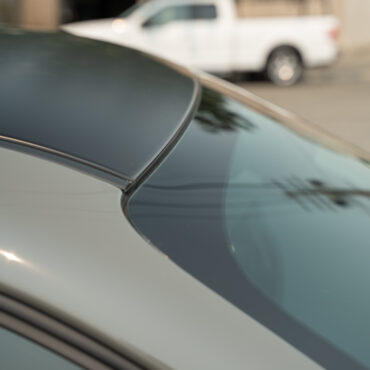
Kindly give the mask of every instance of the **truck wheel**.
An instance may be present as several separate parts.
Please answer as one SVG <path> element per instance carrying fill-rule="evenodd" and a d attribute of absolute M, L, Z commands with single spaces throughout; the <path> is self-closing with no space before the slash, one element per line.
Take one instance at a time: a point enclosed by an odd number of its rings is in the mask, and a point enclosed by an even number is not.
<path fill-rule="evenodd" d="M 300 80 L 303 74 L 303 66 L 301 58 L 297 51 L 290 47 L 279 47 L 272 52 L 269 57 L 267 62 L 266 69 L 266 74 L 270 81 L 277 85 L 284 86 L 290 86 L 294 84 Z"/>

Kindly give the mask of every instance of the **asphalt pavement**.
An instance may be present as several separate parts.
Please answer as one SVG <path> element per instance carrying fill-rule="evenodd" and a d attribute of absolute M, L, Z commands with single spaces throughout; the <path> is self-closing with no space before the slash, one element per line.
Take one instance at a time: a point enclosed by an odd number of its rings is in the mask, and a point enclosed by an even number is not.
<path fill-rule="evenodd" d="M 343 56 L 336 65 L 330 68 L 318 69 L 309 71 L 301 83 L 292 87 L 277 87 L 265 81 L 243 82 L 239 85 L 271 102 L 292 112 L 332 134 L 342 139 L 370 152 L 370 49 L 355 54 Z"/>

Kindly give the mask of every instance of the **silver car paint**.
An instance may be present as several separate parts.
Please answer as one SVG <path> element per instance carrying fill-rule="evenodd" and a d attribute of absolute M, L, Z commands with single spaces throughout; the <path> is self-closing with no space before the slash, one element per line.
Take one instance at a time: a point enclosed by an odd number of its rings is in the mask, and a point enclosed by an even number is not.
<path fill-rule="evenodd" d="M 227 369 L 319 369 L 320 367 L 294 348 L 190 276 L 141 238 L 125 218 L 120 205 L 121 191 L 111 185 L 55 163 L 0 147 L 0 236 L 0 290 L 35 303 L 43 309 L 102 339 L 120 350 L 157 368 L 222 370 Z"/>

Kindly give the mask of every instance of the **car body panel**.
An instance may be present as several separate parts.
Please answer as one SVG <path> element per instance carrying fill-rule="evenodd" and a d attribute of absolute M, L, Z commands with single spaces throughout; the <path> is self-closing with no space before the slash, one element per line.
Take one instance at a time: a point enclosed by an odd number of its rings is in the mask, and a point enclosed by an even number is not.
<path fill-rule="evenodd" d="M 124 217 L 120 204 L 121 191 L 111 185 L 55 163 L 1 147 L 0 152 L 0 169 L 2 176 L 0 187 L 0 230 L 2 237 L 0 252 L 0 282 L 1 292 L 31 304 L 79 329 L 151 368 L 196 369 L 316 369 L 320 367 L 291 346 L 183 271 L 141 237 Z"/>

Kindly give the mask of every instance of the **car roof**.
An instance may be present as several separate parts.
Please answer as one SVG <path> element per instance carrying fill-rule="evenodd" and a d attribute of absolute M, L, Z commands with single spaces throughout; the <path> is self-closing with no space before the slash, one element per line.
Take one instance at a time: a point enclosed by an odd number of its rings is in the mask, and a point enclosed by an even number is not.
<path fill-rule="evenodd" d="M 321 368 L 290 345 L 190 276 L 147 242 L 136 232 L 123 214 L 121 206 L 121 191 L 110 184 L 59 164 L 12 150 L 0 148 L 0 170 L 2 177 L 0 184 L 0 291 L 41 310 L 143 364 L 150 363 L 149 368 L 198 369 L 258 369 L 316 369 Z"/>
<path fill-rule="evenodd" d="M 123 188 L 141 174 L 166 147 L 181 129 L 191 112 L 196 100 L 197 83 L 190 77 L 138 51 L 107 43 L 76 37 L 63 32 L 53 33 L 28 32 L 7 28 L 0 30 L 0 48 L 2 52 L 0 60 L 0 128 L 1 144 L 29 151 L 68 163 L 118 184 Z"/>

